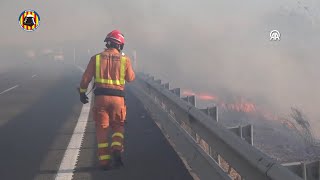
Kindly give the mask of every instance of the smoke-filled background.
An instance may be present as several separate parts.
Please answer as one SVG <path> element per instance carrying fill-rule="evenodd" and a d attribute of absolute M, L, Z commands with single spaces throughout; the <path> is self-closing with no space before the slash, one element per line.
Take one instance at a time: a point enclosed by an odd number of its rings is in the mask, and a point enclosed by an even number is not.
<path fill-rule="evenodd" d="M 126 1 L 122 0 L 112 1 L 90 0 L 20 1 L 2 0 L 0 4 L 1 26 L 0 34 L 1 60 L 0 72 L 5 71 L 19 63 L 28 61 L 28 57 L 47 48 L 55 48 L 65 52 L 66 57 L 72 57 L 72 49 L 76 47 L 79 61 L 88 62 L 87 49 L 91 49 L 91 53 L 101 51 L 104 46 L 103 41 L 107 33 L 114 29 L 120 29 L 124 33 L 127 43 L 124 51 L 131 56 L 133 51 L 137 51 L 137 69 L 152 73 L 158 77 L 169 81 L 176 86 L 187 88 L 197 92 L 213 93 L 223 97 L 229 94 L 240 95 L 249 99 L 254 102 L 267 107 L 272 111 L 280 114 L 289 112 L 292 106 L 301 108 L 308 117 L 316 134 L 320 126 L 320 114 L 318 106 L 320 102 L 320 38 L 320 1 L 312 0 L 257 0 L 253 1 L 245 0 L 241 1 L 221 0 L 214 1 L 208 0 L 197 1 L 185 0 L 165 0 L 161 1 L 147 0 Z M 41 20 L 39 28 L 34 32 L 25 32 L 19 27 L 18 16 L 24 9 L 33 9 L 40 14 Z M 281 41 L 275 42 L 269 40 L 269 32 L 275 28 L 281 32 Z"/>

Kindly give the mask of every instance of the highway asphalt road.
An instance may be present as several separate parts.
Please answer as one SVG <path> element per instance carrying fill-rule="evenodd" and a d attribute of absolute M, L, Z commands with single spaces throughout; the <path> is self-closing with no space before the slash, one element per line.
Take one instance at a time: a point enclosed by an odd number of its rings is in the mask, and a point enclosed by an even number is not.
<path fill-rule="evenodd" d="M 73 65 L 61 62 L 40 61 L 14 67 L 8 71 L 0 74 L 0 180 L 55 179 L 78 120 L 82 107 L 76 91 L 82 72 Z M 104 172 L 97 168 L 96 147 L 94 124 L 90 114 L 85 132 L 77 163 L 74 169 L 73 179 L 77 179 L 142 180 L 188 180 L 192 178 L 182 162 L 145 110 L 143 105 L 128 91 L 128 121 L 126 125 L 124 162 L 126 167 L 118 170 Z"/>

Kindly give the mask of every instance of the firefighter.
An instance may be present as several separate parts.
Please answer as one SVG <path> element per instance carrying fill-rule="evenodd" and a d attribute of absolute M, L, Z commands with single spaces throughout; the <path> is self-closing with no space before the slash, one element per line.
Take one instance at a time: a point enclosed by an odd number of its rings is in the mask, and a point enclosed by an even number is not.
<path fill-rule="evenodd" d="M 88 98 L 86 94 L 88 86 L 92 78 L 94 77 L 95 86 L 94 93 L 94 104 L 92 109 L 96 130 L 96 135 L 98 146 L 98 154 L 100 167 L 105 170 L 109 170 L 111 167 L 115 168 L 119 168 L 123 165 L 121 157 L 121 154 L 123 150 L 124 134 L 124 125 L 126 114 L 125 94 L 124 90 L 126 82 L 132 82 L 135 78 L 135 74 L 132 68 L 131 62 L 129 58 L 121 52 L 125 42 L 123 34 L 119 30 L 114 30 L 108 34 L 104 41 L 107 48 L 102 52 L 92 57 L 91 58 L 83 75 L 80 85 L 80 101 L 84 104 L 88 102 Z M 108 142 L 110 138 L 112 142 Z"/>

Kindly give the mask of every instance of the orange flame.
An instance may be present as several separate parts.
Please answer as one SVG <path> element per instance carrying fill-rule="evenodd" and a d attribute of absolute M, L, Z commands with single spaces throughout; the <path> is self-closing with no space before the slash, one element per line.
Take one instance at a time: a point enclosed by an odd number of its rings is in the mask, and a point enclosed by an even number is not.
<path fill-rule="evenodd" d="M 192 96 L 196 94 L 192 91 L 190 90 L 184 90 L 182 94 L 185 96 Z"/>
<path fill-rule="evenodd" d="M 191 96 L 193 95 L 202 100 L 207 101 L 215 101 L 218 105 L 218 107 L 226 111 L 232 111 L 248 113 L 253 113 L 262 117 L 267 120 L 271 120 L 280 122 L 284 125 L 291 129 L 295 128 L 294 127 L 294 126 L 291 122 L 286 119 L 281 118 L 274 114 L 263 109 L 258 107 L 252 102 L 245 100 L 245 98 L 240 98 L 235 101 L 237 102 L 227 103 L 225 102 L 216 96 L 208 94 L 200 93 L 196 93 L 191 90 L 184 90 L 182 94 L 185 96 Z"/>
<path fill-rule="evenodd" d="M 212 100 L 216 100 L 217 98 L 217 97 L 212 95 L 201 93 L 198 94 L 193 92 L 194 91 L 188 90 L 184 90 L 182 94 L 185 96 L 195 96 L 200 99 L 203 100 L 208 101 Z"/>
<path fill-rule="evenodd" d="M 212 100 L 218 99 L 214 96 L 207 95 L 201 94 L 200 94 L 196 97 L 198 97 L 202 100 L 209 100 L 207 101 Z"/>

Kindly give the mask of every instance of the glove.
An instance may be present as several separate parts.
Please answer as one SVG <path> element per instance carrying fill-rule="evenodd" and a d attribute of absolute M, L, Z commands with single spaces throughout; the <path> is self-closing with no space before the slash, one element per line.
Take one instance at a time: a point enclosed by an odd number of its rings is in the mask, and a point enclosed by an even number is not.
<path fill-rule="evenodd" d="M 85 104 L 89 102 L 88 99 L 87 95 L 84 93 L 80 93 L 80 101 L 84 104 Z"/>

